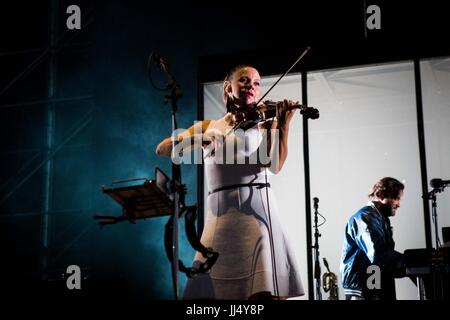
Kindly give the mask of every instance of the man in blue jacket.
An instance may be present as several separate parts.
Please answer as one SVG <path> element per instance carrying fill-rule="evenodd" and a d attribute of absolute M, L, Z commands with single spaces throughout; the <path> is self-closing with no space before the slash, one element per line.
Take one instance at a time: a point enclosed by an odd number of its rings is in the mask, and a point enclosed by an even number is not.
<path fill-rule="evenodd" d="M 394 216 L 399 207 L 403 195 L 404 185 L 399 181 L 390 177 L 384 177 L 373 186 L 369 203 L 351 216 L 346 225 L 343 249 L 340 268 L 342 283 L 347 300 L 395 300 L 395 278 L 403 276 L 404 268 L 403 255 L 394 250 L 394 241 L 389 217 Z M 380 279 L 379 284 L 376 279 Z"/>

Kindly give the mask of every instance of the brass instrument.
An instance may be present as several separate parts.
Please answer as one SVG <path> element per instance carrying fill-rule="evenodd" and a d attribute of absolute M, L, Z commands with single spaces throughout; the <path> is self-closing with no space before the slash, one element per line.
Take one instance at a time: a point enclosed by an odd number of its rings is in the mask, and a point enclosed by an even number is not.
<path fill-rule="evenodd" d="M 322 277 L 323 289 L 326 292 L 330 291 L 330 296 L 329 294 L 328 300 L 339 300 L 338 280 L 336 274 L 330 271 L 329 266 L 327 261 L 324 257 L 323 260 L 325 266 L 327 270 L 328 271 L 324 273 Z"/>

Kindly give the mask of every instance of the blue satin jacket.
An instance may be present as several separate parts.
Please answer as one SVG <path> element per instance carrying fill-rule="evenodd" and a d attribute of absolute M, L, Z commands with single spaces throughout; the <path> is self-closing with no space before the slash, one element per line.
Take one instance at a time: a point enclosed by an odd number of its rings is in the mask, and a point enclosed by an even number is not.
<path fill-rule="evenodd" d="M 404 264 L 402 254 L 394 250 L 395 245 L 392 234 L 392 230 L 389 218 L 382 216 L 375 207 L 373 203 L 369 201 L 369 204 L 358 211 L 348 220 L 345 229 L 345 235 L 340 268 L 342 284 L 346 295 L 354 295 L 362 297 L 372 300 L 395 300 L 395 282 L 394 278 L 403 276 Z M 381 273 L 381 289 L 375 289 L 369 290 L 366 283 L 368 278 L 373 273 L 367 272 L 367 268 L 371 265 L 376 265 L 380 267 Z"/>

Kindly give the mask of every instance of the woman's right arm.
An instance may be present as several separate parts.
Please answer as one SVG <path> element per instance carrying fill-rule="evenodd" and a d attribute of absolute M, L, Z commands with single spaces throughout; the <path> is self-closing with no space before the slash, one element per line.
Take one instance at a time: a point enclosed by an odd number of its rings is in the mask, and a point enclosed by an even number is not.
<path fill-rule="evenodd" d="M 194 135 L 199 133 L 203 134 L 211 123 L 211 120 L 204 120 L 196 123 L 188 129 L 182 132 L 178 135 L 178 139 L 179 143 L 184 140 L 186 144 L 186 139 L 190 139 L 190 151 L 198 147 L 201 147 L 201 145 L 196 145 L 195 141 L 202 141 L 202 139 L 194 139 Z M 169 137 L 160 142 L 156 149 L 156 154 L 160 156 L 171 156 L 172 150 L 172 139 L 173 138 Z"/>

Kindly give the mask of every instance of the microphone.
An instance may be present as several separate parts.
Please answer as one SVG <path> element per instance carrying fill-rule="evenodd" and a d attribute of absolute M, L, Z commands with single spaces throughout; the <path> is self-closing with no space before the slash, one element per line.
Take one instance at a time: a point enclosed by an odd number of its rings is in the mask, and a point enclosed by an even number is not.
<path fill-rule="evenodd" d="M 450 184 L 450 180 L 444 180 L 437 178 L 430 180 L 430 184 L 432 188 L 437 189 L 445 187 Z"/>
<path fill-rule="evenodd" d="M 314 209 L 318 210 L 316 209 L 318 209 L 318 205 L 319 199 L 316 197 L 313 198 L 314 204 Z"/>
<path fill-rule="evenodd" d="M 168 66 L 167 63 L 167 61 L 161 56 L 157 53 L 156 52 L 152 52 L 150 55 L 149 62 L 151 62 L 155 64 L 158 67 L 166 71 Z"/>

